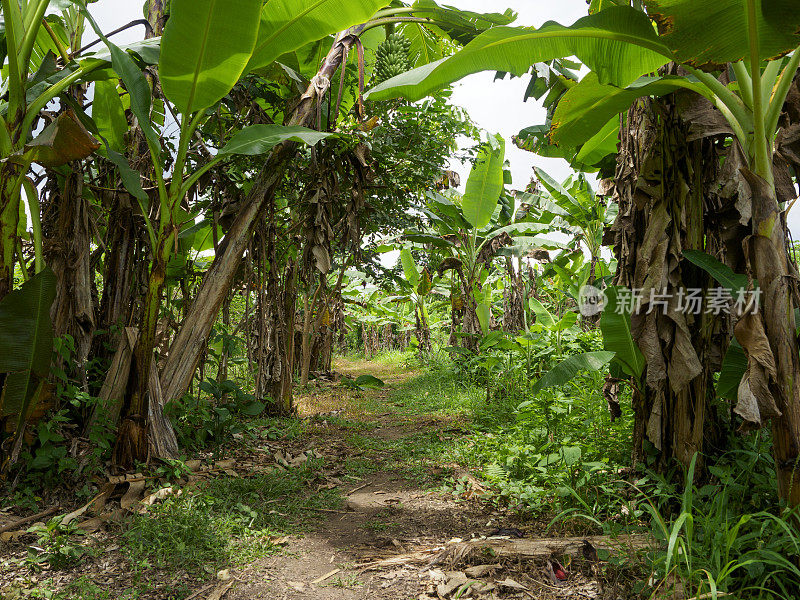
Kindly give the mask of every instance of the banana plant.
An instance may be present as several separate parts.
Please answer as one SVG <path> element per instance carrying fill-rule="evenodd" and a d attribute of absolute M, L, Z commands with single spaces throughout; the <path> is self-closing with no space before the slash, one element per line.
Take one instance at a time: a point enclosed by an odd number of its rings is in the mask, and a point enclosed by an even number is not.
<path fill-rule="evenodd" d="M 593 71 L 563 96 L 556 111 L 570 116 L 561 123 L 556 115 L 550 137 L 557 143 L 576 146 L 586 142 L 638 97 L 666 94 L 681 88 L 693 91 L 712 102 L 729 125 L 731 138 L 741 146 L 744 157 L 740 172 L 753 235 L 748 265 L 763 289 L 770 289 L 754 319 L 761 322 L 765 335 L 748 336 L 761 347 L 768 342 L 770 363 L 775 363 L 775 376 L 761 382 L 759 402 L 781 413 L 772 422 L 779 495 L 794 505 L 800 504 L 800 476 L 794 468 L 800 454 L 800 369 L 793 300 L 788 286 L 779 283 L 793 278 L 786 251 L 786 238 L 773 174 L 773 159 L 781 112 L 800 62 L 800 15 L 792 1 L 730 0 L 700 3 L 689 0 L 644 0 L 647 13 L 625 6 L 614 6 L 580 19 L 569 28 L 550 21 L 537 30 L 506 27 L 492 29 L 474 40 L 461 51 L 428 68 L 412 71 L 384 82 L 371 91 L 370 97 L 383 98 L 402 95 L 412 100 L 481 70 L 504 70 L 520 76 L 536 61 L 574 55 Z M 671 61 L 684 67 L 687 76 L 648 76 Z M 749 351 L 751 376 L 759 372 L 755 360 L 760 351 L 755 346 Z M 729 65 L 733 76 L 722 80 L 714 74 Z"/>
<path fill-rule="evenodd" d="M 49 10 L 68 10 L 72 3 L 62 0 L 39 0 L 24 2 L 2 0 L 0 6 L 0 66 L 7 62 L 0 74 L 0 187 L 0 300 L 13 289 L 16 256 L 20 255 L 20 215 L 24 215 L 23 197 L 27 199 L 33 234 L 36 274 L 43 270 L 40 217 L 37 190 L 28 175 L 33 162 L 46 167 L 57 167 L 92 154 L 100 145 L 90 134 L 73 111 L 64 111 L 33 139 L 33 134 L 44 108 L 71 86 L 86 79 L 91 74 L 108 66 L 108 61 L 96 58 L 79 59 L 70 52 L 71 38 L 62 18 L 46 16 Z M 24 277 L 27 270 L 21 265 Z"/>
<path fill-rule="evenodd" d="M 511 234 L 539 232 L 546 228 L 532 223 L 508 223 L 509 219 L 502 216 L 504 212 L 509 212 L 504 191 L 506 183 L 510 183 L 509 174 L 504 170 L 505 144 L 501 136 L 492 134 L 481 148 L 469 175 L 463 197 L 453 191 L 448 192 L 450 197 L 434 192 L 429 193 L 429 207 L 425 212 L 431 223 L 431 230 L 407 232 L 404 238 L 412 242 L 434 246 L 444 257 L 438 269 L 439 275 L 450 269 L 457 274 L 464 303 L 464 332 L 469 349 L 477 350 L 477 336 L 488 328 L 490 308 L 481 286 L 490 273 L 487 267 L 502 248 L 511 245 Z"/>
<path fill-rule="evenodd" d="M 571 236 L 573 246 L 585 250 L 589 255 L 588 271 L 586 278 L 578 278 L 593 286 L 596 278 L 611 274 L 601 258 L 602 239 L 605 226 L 610 225 L 616 216 L 617 210 L 616 203 L 604 201 L 596 196 L 584 174 L 578 173 L 559 184 L 540 168 L 534 166 L 534 172 L 544 191 L 539 197 L 539 214 L 537 220 Z"/>
<path fill-rule="evenodd" d="M 84 125 L 89 119 L 67 91 L 73 86 L 95 78 L 103 79 L 111 74 L 109 57 L 100 55 L 80 56 L 84 23 L 82 9 L 69 0 L 39 0 L 30 2 L 0 1 L 0 78 L 0 252 L 0 330 L 8 335 L 0 335 L 0 419 L 9 420 L 10 443 L 2 443 L 4 450 L 12 448 L 12 452 L 0 458 L 0 470 L 8 466 L 18 453 L 27 418 L 37 403 L 46 397 L 53 336 L 50 309 L 57 284 L 55 274 L 44 264 L 38 190 L 30 176 L 33 163 L 41 167 L 56 168 L 84 158 L 96 151 L 100 144 Z M 34 273 L 30 274 L 23 258 L 21 240 L 28 239 L 27 214 L 30 218 L 34 254 Z M 51 121 L 44 111 L 57 98 L 63 109 Z M 17 261 L 23 282 L 19 289 L 13 289 Z M 131 51 L 142 50 L 136 43 Z"/>
<path fill-rule="evenodd" d="M 406 299 L 413 304 L 415 315 L 415 331 L 418 343 L 419 354 L 423 357 L 429 356 L 432 350 L 429 317 L 425 299 L 430 295 L 433 288 L 433 283 L 429 272 L 427 268 L 420 271 L 409 249 L 404 247 L 400 252 L 400 257 L 407 289 Z"/>
<path fill-rule="evenodd" d="M 619 295 L 620 289 L 616 287 L 608 287 L 605 292 L 605 304 L 600 323 L 603 335 L 604 349 L 600 351 L 581 353 L 567 357 L 542 376 L 533 388 L 535 394 L 549 387 L 564 385 L 571 381 L 580 371 L 602 371 L 608 366 L 616 379 L 628 381 L 635 392 L 642 388 L 641 380 L 645 365 L 645 360 L 632 335 L 630 307 L 620 301 Z M 542 307 L 537 313 L 537 317 L 542 310 L 547 310 Z"/>

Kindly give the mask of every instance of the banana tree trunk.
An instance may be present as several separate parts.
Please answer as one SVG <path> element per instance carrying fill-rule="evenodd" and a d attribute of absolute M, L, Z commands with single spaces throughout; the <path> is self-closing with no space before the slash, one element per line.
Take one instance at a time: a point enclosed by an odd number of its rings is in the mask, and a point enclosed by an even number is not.
<path fill-rule="evenodd" d="M 416 321 L 416 327 L 415 332 L 418 342 L 418 354 L 421 360 L 427 360 L 430 356 L 432 352 L 431 333 L 429 324 L 425 314 L 424 306 L 418 306 L 415 311 Z"/>
<path fill-rule="evenodd" d="M 311 361 L 312 345 L 317 335 L 316 326 L 312 334 L 312 325 L 318 320 L 314 318 L 314 314 L 317 309 L 319 299 L 323 286 L 321 281 L 315 291 L 313 298 L 309 298 L 308 293 L 304 294 L 303 301 L 304 306 L 301 351 L 300 385 L 304 386 L 308 384 Z"/>
<path fill-rule="evenodd" d="M 132 467 L 136 462 L 147 462 L 150 456 L 148 434 L 151 396 L 150 377 L 156 343 L 156 332 L 161 303 L 161 297 L 166 277 L 167 256 L 169 255 L 168 240 L 162 238 L 153 258 L 140 326 L 140 337 L 134 352 L 128 387 L 129 393 L 125 401 L 123 411 L 124 416 L 119 428 L 113 455 L 114 462 L 126 468 Z"/>
<path fill-rule="evenodd" d="M 17 232 L 19 223 L 19 207 L 20 201 L 19 190 L 14 185 L 14 181 L 18 175 L 18 169 L 15 165 L 8 163 L 0 163 L 0 300 L 6 296 L 13 288 L 15 264 L 15 258 L 17 254 L 18 240 Z"/>
<path fill-rule="evenodd" d="M 704 441 L 718 428 L 711 409 L 714 396 L 713 373 L 718 370 L 730 335 L 730 322 L 725 315 L 706 314 L 706 306 L 690 307 L 687 301 L 691 288 L 706 291 L 717 284 L 704 272 L 682 258 L 684 249 L 702 250 L 729 263 L 733 258 L 721 240 L 720 225 L 739 222 L 735 206 L 716 195 L 721 175 L 718 142 L 706 139 L 682 119 L 674 97 L 640 101 L 628 113 L 622 136 L 613 191 L 621 211 L 612 229 L 618 265 L 615 283 L 640 292 L 641 304 L 632 314 L 633 335 L 646 359 L 643 389 L 634 395 L 634 463 L 644 458 L 646 438 L 658 449 L 658 465 L 665 470 L 673 458 L 687 467 L 695 453 L 704 451 Z"/>
<path fill-rule="evenodd" d="M 83 383 L 84 391 L 88 391 L 88 382 L 85 366 L 90 352 L 95 324 L 95 308 L 92 294 L 93 272 L 90 262 L 91 258 L 89 220 L 89 202 L 83 193 L 83 173 L 79 163 L 72 165 L 72 172 L 63 179 L 63 185 L 59 185 L 58 178 L 52 173 L 50 192 L 43 204 L 43 251 L 46 263 L 51 267 L 59 281 L 55 300 L 51 309 L 51 316 L 55 336 L 71 335 L 75 343 L 75 357 L 76 373 Z"/>
<path fill-rule="evenodd" d="M 780 414 L 772 419 L 773 453 L 777 475 L 779 496 L 793 506 L 800 505 L 800 474 L 797 469 L 800 456 L 800 365 L 792 282 L 798 277 L 788 260 L 785 217 L 781 213 L 774 188 L 762 177 L 748 171 L 742 171 L 752 196 L 752 237 L 746 241 L 753 273 L 762 291 L 761 316 L 774 360 L 774 375 L 769 382 L 769 389 Z"/>
<path fill-rule="evenodd" d="M 161 415 L 165 400 L 162 390 L 150 385 L 154 364 L 154 352 L 156 345 L 156 333 L 161 303 L 161 297 L 166 277 L 166 266 L 172 247 L 172 231 L 167 228 L 158 233 L 156 246 L 152 251 L 150 270 L 147 280 L 147 288 L 143 299 L 142 316 L 139 324 L 140 336 L 133 354 L 126 394 L 122 409 L 123 417 L 118 429 L 113 455 L 114 462 L 126 468 L 131 467 L 137 462 L 148 462 L 151 445 L 158 451 L 164 448 L 171 448 L 173 444 L 152 443 L 156 439 L 151 436 L 150 428 L 153 423 L 152 436 L 159 437 L 163 429 L 169 429 L 174 437 L 169 421 L 159 416 L 158 423 L 154 423 L 151 414 L 156 411 Z M 150 25 L 146 38 L 162 35 L 166 17 L 163 0 L 150 0 L 147 5 L 147 18 Z M 148 169 L 153 168 L 146 159 L 142 160 L 141 155 L 146 155 L 143 132 L 137 127 L 132 137 L 130 147 L 132 164 Z M 168 215 L 161 215 L 161 219 L 167 219 Z"/>
<path fill-rule="evenodd" d="M 515 269 L 512 258 L 506 256 L 506 264 L 507 280 L 510 284 L 504 289 L 503 307 L 504 305 L 503 322 L 503 331 L 510 333 L 517 333 L 523 330 L 525 326 L 524 319 L 524 305 L 525 287 L 523 274 L 521 268 Z"/>
<path fill-rule="evenodd" d="M 298 145 L 288 141 L 272 151 L 258 175 L 255 182 L 224 239 L 214 261 L 204 277 L 195 300 L 171 347 L 161 378 L 164 397 L 167 402 L 180 396 L 188 389 L 224 297 L 230 287 L 259 215 L 273 200 L 276 192 L 283 181 L 283 175 L 287 164 L 296 152 Z M 339 34 L 321 68 L 287 122 L 290 125 L 312 126 L 316 118 L 315 104 L 328 92 L 332 77 L 341 65 L 345 49 L 354 44 L 357 36 L 364 29 L 364 25 L 360 25 Z"/>

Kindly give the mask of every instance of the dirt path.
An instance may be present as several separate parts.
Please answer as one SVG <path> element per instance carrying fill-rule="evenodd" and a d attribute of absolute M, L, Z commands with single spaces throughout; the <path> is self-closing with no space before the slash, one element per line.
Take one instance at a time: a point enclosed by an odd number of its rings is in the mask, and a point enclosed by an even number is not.
<path fill-rule="evenodd" d="M 331 390 L 305 395 L 300 399 L 300 410 L 305 415 L 323 419 L 332 413 L 361 426 L 358 437 L 362 449 L 352 448 L 352 429 L 322 426 L 321 437 L 305 437 L 304 442 L 323 452 L 327 462 L 338 463 L 354 459 L 373 464 L 375 470 L 349 482 L 344 493 L 344 505 L 336 512 L 330 512 L 315 531 L 302 537 L 292 537 L 285 553 L 262 560 L 235 574 L 240 583 L 227 594 L 231 599 L 282 598 L 349 599 L 374 598 L 397 599 L 417 598 L 436 587 L 433 578 L 413 568 L 400 568 L 366 573 L 356 566 L 377 559 L 447 542 L 455 537 L 467 538 L 491 526 L 492 512 L 473 503 L 459 502 L 430 485 L 430 480 L 438 480 L 446 468 L 446 458 L 425 477 L 418 471 L 411 477 L 401 455 L 427 434 L 457 433 L 459 423 L 455 420 L 408 413 L 389 402 L 399 386 L 418 373 L 408 370 L 376 369 L 375 363 L 340 362 L 336 366 L 337 371 L 352 377 L 368 372 L 385 380 L 387 387 L 379 391 L 365 391 L 355 398 L 345 398 Z M 337 473 L 347 475 L 346 463 Z"/>
<path fill-rule="evenodd" d="M 437 410 L 422 411 L 405 383 L 421 373 L 374 363 L 338 361 L 336 370 L 353 378 L 367 372 L 387 381 L 383 390 L 343 395 L 340 386 L 313 391 L 300 397 L 300 413 L 312 417 L 317 426 L 308 430 L 302 440 L 324 456 L 329 478 L 343 491 L 344 503 L 338 510 L 326 512 L 323 522 L 308 535 L 291 538 L 284 553 L 257 561 L 236 573 L 237 584 L 227 593 L 230 600 L 283 599 L 362 600 L 370 599 L 403 600 L 531 598 L 601 598 L 601 589 L 589 570 L 574 564 L 568 585 L 553 587 L 545 571 L 546 561 L 499 560 L 493 555 L 474 555 L 431 565 L 400 564 L 375 570 L 363 567 L 374 561 L 489 535 L 535 535 L 543 533 L 541 523 L 520 523 L 510 512 L 494 507 L 480 498 L 480 483 L 454 462 L 448 451 L 470 431 L 464 416 Z M 464 570 L 471 565 L 485 565 L 486 572 L 472 578 L 479 582 L 464 586 Z M 468 482 L 455 494 L 442 490 L 442 482 L 446 476 Z M 415 387 L 416 394 L 429 394 Z"/>

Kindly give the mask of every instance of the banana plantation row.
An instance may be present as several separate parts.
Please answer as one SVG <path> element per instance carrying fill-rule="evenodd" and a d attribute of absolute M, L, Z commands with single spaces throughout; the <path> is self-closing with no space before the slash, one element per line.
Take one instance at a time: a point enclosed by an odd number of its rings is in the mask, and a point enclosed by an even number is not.
<path fill-rule="evenodd" d="M 607 373 L 604 392 L 615 417 L 623 397 L 633 402 L 633 463 L 709 468 L 729 429 L 770 429 L 778 496 L 793 506 L 800 503 L 800 371 L 797 336 L 798 278 L 786 224 L 800 165 L 800 13 L 786 0 L 728 0 L 717 2 L 592 0 L 588 15 L 569 26 L 515 27 L 513 12 L 478 14 L 431 2 L 271 0 L 148 0 L 144 19 L 127 26 L 144 32 L 141 41 L 121 47 L 81 0 L 2 0 L 0 37 L 0 400 L 2 472 L 20 472 L 20 456 L 36 456 L 43 415 L 61 414 L 90 439 L 96 426 L 113 433 L 113 463 L 126 469 L 153 457 L 176 457 L 179 444 L 164 409 L 212 389 L 222 399 L 230 372 L 243 368 L 253 377 L 254 393 L 246 396 L 245 413 L 292 413 L 292 384 L 330 370 L 333 351 L 358 333 L 365 347 L 414 341 L 422 358 L 432 353 L 431 311 L 439 312 L 451 355 L 489 373 L 507 361 L 526 363 L 534 380 L 544 370 L 535 349 L 546 338 L 555 367 L 536 381 L 533 391 L 566 384 L 580 370 Z M 450 85 L 481 70 L 528 80 L 526 97 L 544 101 L 548 122 L 523 128 L 512 143 L 542 156 L 565 158 L 577 173 L 561 184 L 539 169 L 530 182 L 511 182 L 501 136 L 479 132 L 464 112 L 448 103 Z M 722 310 L 685 311 L 688 290 L 729 297 Z M 602 331 L 602 351 L 563 343 L 576 328 Z M 578 311 L 589 285 L 603 292 L 603 311 Z M 453 157 L 472 162 L 463 193 L 448 166 Z M 236 343 L 245 346 L 246 366 L 234 360 Z M 585 173 L 598 173 L 597 194 Z M 639 294 L 636 303 L 622 301 L 627 291 Z M 385 258 L 399 250 L 398 266 Z"/>

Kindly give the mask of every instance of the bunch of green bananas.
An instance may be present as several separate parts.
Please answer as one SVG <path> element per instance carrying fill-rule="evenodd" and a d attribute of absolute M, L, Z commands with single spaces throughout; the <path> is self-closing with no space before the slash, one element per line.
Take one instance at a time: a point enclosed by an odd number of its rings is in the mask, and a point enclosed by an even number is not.
<path fill-rule="evenodd" d="M 378 48 L 376 52 L 376 64 L 374 74 L 376 83 L 379 83 L 412 69 L 409 53 L 411 43 L 405 36 L 399 33 L 391 33 L 386 39 Z"/>

